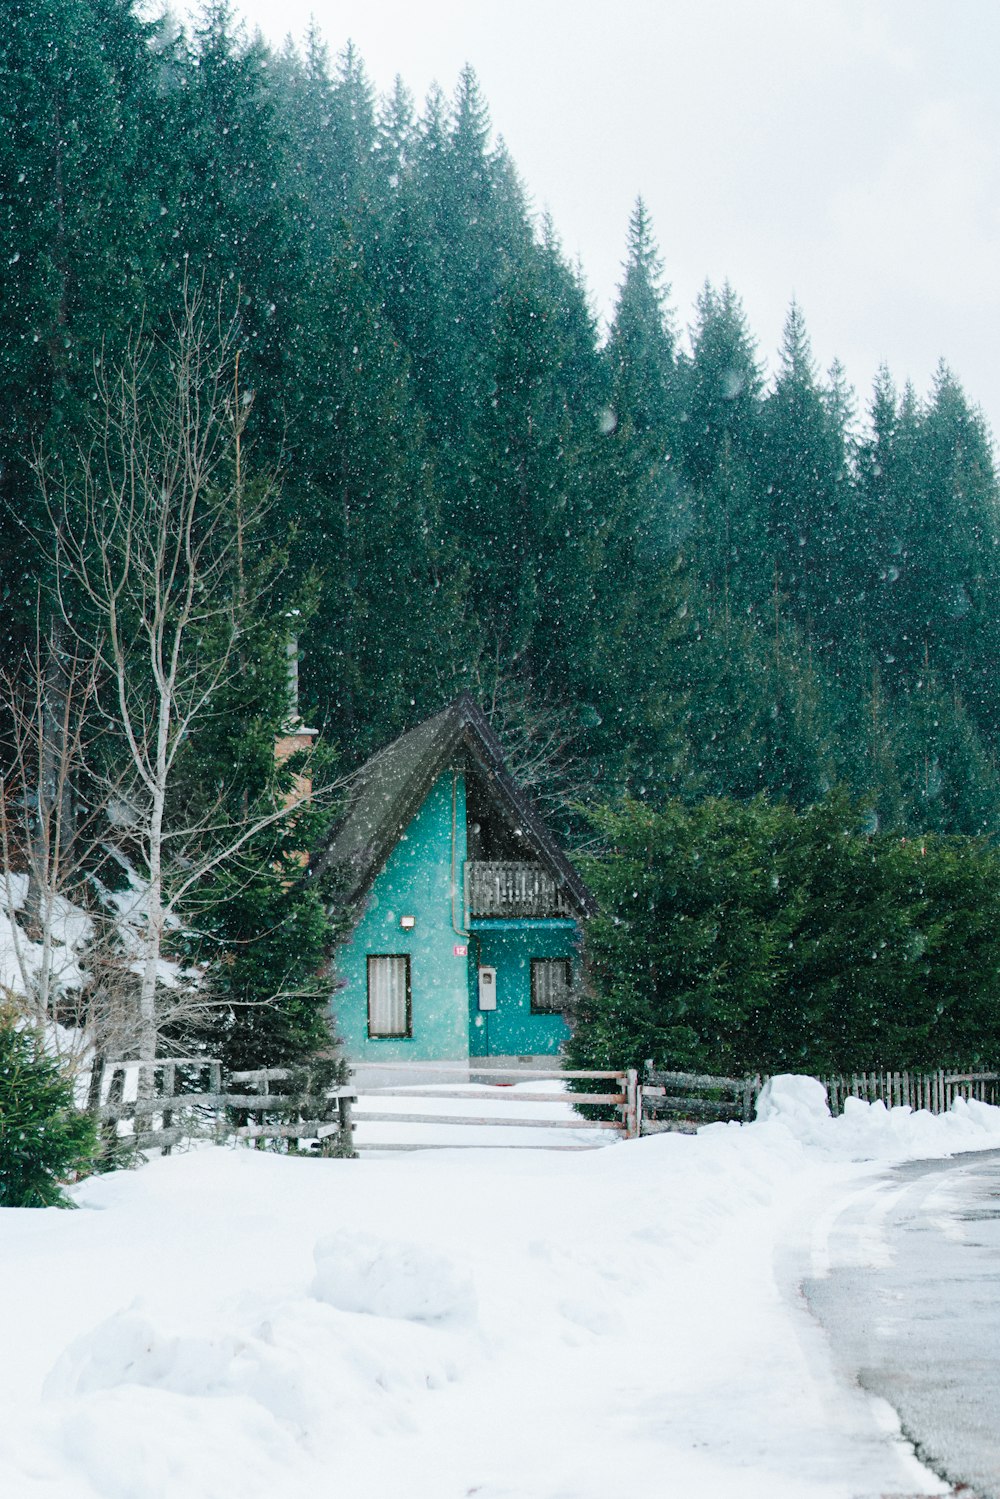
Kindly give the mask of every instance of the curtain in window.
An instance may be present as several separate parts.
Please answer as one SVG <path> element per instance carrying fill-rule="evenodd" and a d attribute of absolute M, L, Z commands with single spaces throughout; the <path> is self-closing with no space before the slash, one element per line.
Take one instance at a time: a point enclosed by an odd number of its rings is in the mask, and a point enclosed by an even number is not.
<path fill-rule="evenodd" d="M 369 956 L 368 961 L 368 985 L 369 1031 L 372 1036 L 406 1036 L 408 1032 L 407 1001 L 409 958 L 404 956 Z"/>

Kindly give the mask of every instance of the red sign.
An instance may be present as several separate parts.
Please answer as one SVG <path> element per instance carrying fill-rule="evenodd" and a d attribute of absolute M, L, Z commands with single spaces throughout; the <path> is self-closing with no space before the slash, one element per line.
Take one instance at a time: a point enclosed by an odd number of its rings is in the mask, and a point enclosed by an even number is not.
<path fill-rule="evenodd" d="M 458 957 L 463 957 L 467 956 L 468 950 L 467 945 L 463 944 L 455 944 L 453 950 L 454 955 Z"/>

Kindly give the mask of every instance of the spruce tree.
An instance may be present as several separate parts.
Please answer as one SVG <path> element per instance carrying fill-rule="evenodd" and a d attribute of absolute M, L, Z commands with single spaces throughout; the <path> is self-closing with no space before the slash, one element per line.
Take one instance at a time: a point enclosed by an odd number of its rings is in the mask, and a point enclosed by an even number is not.
<path fill-rule="evenodd" d="M 775 587 L 800 623 L 825 646 L 834 638 L 836 625 L 837 541 L 840 523 L 840 487 L 845 477 L 844 435 L 833 420 L 820 387 L 801 311 L 793 302 L 786 320 L 778 376 L 765 408 L 765 445 L 763 466 L 770 500 L 769 529 L 775 553 Z"/>
<path fill-rule="evenodd" d="M 156 100 L 150 44 L 154 28 L 137 20 L 129 0 L 47 0 L 42 6 L 11 0 L 0 36 L 0 262 L 4 267 L 0 341 L 0 531 L 3 540 L 0 580 L 8 600 L 7 628 L 27 625 L 26 615 L 34 608 L 40 562 L 19 520 L 30 528 L 39 519 L 30 459 L 41 444 L 71 454 L 92 396 L 94 359 L 113 356 L 129 324 L 140 315 L 154 263 L 160 209 L 147 170 L 156 137 Z"/>
<path fill-rule="evenodd" d="M 550 228 L 547 237 L 510 276 L 500 299 L 493 355 L 493 399 L 483 426 L 489 445 L 492 501 L 477 518 L 478 556 L 472 568 L 472 585 L 487 638 L 496 641 L 504 660 L 515 662 L 540 691 L 564 697 L 573 690 L 580 658 L 588 654 L 593 626 L 593 602 L 601 558 L 597 483 L 601 378 L 592 323 L 581 288 L 564 262 Z"/>
<path fill-rule="evenodd" d="M 460 553 L 443 534 L 433 458 L 412 393 L 409 368 L 365 270 L 361 248 L 345 234 L 333 264 L 333 275 L 311 304 L 312 317 L 303 332 L 304 367 L 296 392 L 294 476 L 289 495 L 299 516 L 296 554 L 312 564 L 317 607 L 303 638 L 303 685 L 309 712 L 354 764 L 462 689 L 463 669 L 477 652 L 477 630 L 467 610 L 467 568 Z"/>
<path fill-rule="evenodd" d="M 989 434 L 979 412 L 970 407 L 958 382 L 942 363 L 920 429 L 919 457 L 922 487 L 918 546 L 923 550 L 926 585 L 916 625 L 923 646 L 946 680 L 959 690 L 975 720 L 994 735 L 1000 727 L 1000 697 L 992 664 L 1000 641 L 997 624 L 1000 601 L 1000 508 Z"/>
<path fill-rule="evenodd" d="M 169 82 L 166 126 L 175 138 L 168 216 L 172 261 L 165 271 L 174 288 L 185 279 L 220 299 L 224 319 L 238 310 L 243 336 L 242 376 L 245 391 L 255 393 L 251 431 L 262 444 L 262 457 L 278 462 L 285 432 L 284 396 L 296 374 L 298 292 L 304 276 L 300 205 L 288 165 L 289 147 L 277 106 L 267 51 L 259 37 L 247 42 L 229 0 L 210 0 Z"/>
<path fill-rule="evenodd" d="M 68 1179 L 91 1168 L 98 1150 L 93 1117 L 75 1108 L 73 1080 L 46 1051 L 42 1038 L 32 1029 L 24 1027 L 14 1012 L 0 1010 L 0 1208 L 70 1206 L 62 1189 Z"/>
<path fill-rule="evenodd" d="M 731 460 L 752 461 L 760 436 L 760 408 L 763 392 L 763 379 L 755 343 L 750 334 L 742 304 L 727 281 L 719 292 L 707 282 L 697 301 L 691 356 L 682 361 L 682 396 L 681 451 L 687 477 L 697 488 L 707 485 L 719 464 L 723 449 L 727 447 Z"/>
<path fill-rule="evenodd" d="M 676 366 L 661 263 L 647 212 L 640 199 L 632 215 L 624 274 L 605 352 L 609 395 L 601 420 L 604 436 L 600 458 L 602 563 L 595 586 L 595 631 L 587 701 L 596 718 L 586 737 L 598 783 L 610 788 L 616 780 L 642 796 L 676 785 L 684 770 L 683 719 L 688 663 L 687 648 L 697 631 L 697 581 L 692 581 L 681 550 L 691 526 L 688 498 L 680 485 L 676 438 Z"/>

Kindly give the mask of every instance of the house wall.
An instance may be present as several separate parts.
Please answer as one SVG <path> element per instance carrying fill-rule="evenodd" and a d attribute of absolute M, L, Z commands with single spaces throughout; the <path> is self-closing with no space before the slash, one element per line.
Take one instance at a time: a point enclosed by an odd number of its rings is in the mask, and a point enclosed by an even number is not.
<path fill-rule="evenodd" d="M 453 929 L 451 892 L 454 783 L 455 868 L 458 882 L 454 913 L 459 926 L 462 921 L 462 873 L 466 852 L 466 813 L 464 776 L 446 771 L 438 779 L 374 883 L 362 915 L 351 936 L 338 949 L 334 976 L 340 983 L 331 998 L 335 1021 L 348 1058 L 355 1061 L 467 1060 L 469 1050 L 468 957 L 453 950 L 469 942 Z M 367 954 L 410 954 L 411 966 L 412 1038 L 369 1039 L 367 1032 Z M 412 915 L 417 920 L 412 932 L 400 929 L 400 916 Z"/>
<path fill-rule="evenodd" d="M 530 1013 L 530 964 L 532 958 L 571 958 L 575 977 L 579 958 L 576 922 L 535 920 L 517 922 L 486 921 L 474 923 L 470 948 L 470 986 L 469 1013 L 470 1055 L 477 1056 L 555 1055 L 569 1035 L 569 1029 L 561 1016 Z M 476 964 L 497 968 L 497 1009 L 493 1012 L 479 1012 Z"/>

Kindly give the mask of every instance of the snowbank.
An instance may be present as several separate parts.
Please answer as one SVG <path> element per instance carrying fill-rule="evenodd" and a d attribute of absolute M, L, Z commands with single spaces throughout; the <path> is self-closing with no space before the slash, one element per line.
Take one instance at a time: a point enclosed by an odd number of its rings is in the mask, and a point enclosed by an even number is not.
<path fill-rule="evenodd" d="M 652 1493 L 771 1499 L 846 1499 L 883 1492 L 944 1493 L 912 1455 L 885 1406 L 839 1383 L 822 1334 L 797 1295 L 796 1273 L 813 1227 L 837 1200 L 874 1181 L 882 1162 L 1000 1144 L 1000 1111 L 960 1104 L 944 1119 L 859 1104 L 832 1121 L 810 1080 L 778 1078 L 762 1096 L 758 1123 L 708 1126 L 695 1136 L 663 1135 L 584 1154 L 469 1149 L 336 1162 L 207 1147 L 75 1188 L 81 1212 L 0 1212 L 0 1271 L 17 1293 L 7 1306 L 0 1376 L 0 1493 L 16 1499 L 298 1499 L 308 1491 L 374 1499 L 608 1499 L 629 1471 Z"/>
<path fill-rule="evenodd" d="M 813 1078 L 782 1074 L 767 1081 L 756 1104 L 759 1124 L 774 1126 L 825 1156 L 854 1161 L 876 1160 L 888 1163 L 954 1154 L 958 1152 L 1000 1147 L 1000 1109 L 972 1100 L 957 1099 L 947 1113 L 938 1115 L 904 1106 L 888 1108 L 881 1102 L 870 1104 L 852 1097 L 845 1100 L 844 1114 L 831 1119 L 823 1086 Z"/>

